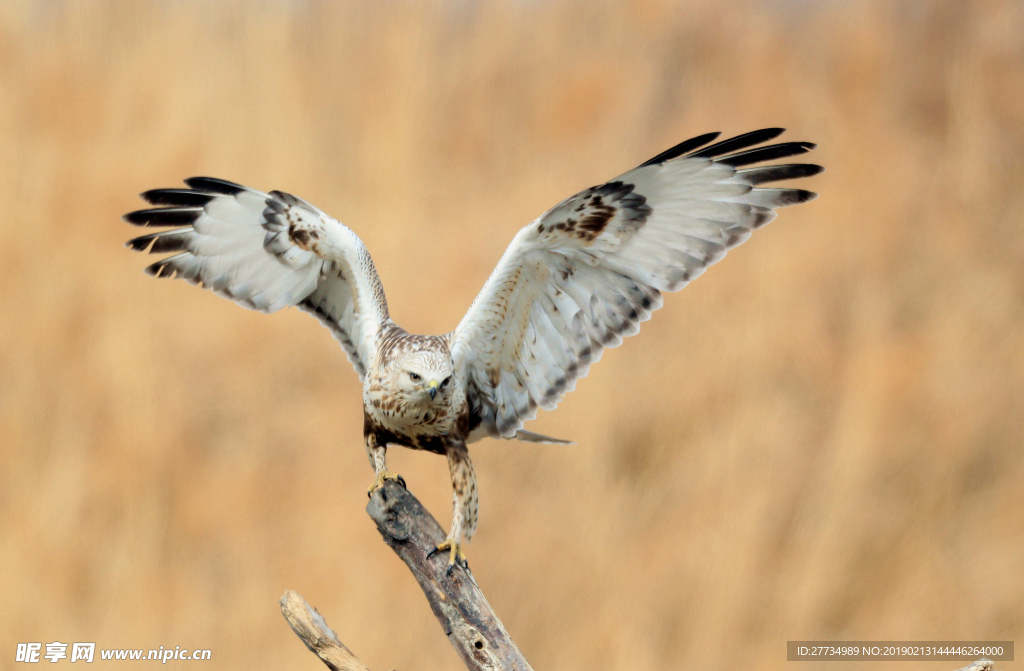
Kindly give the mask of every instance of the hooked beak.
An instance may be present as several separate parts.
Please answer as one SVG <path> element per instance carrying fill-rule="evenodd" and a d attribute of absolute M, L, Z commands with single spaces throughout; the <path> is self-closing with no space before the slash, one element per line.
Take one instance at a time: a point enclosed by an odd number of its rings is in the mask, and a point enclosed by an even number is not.
<path fill-rule="evenodd" d="M 429 393 L 432 400 L 434 399 L 438 390 L 439 384 L 436 380 L 432 380 L 427 384 L 427 389 Z"/>

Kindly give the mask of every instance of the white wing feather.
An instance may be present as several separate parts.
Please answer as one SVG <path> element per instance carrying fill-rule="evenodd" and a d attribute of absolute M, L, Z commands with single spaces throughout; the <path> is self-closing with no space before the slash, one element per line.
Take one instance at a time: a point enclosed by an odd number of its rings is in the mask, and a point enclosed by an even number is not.
<path fill-rule="evenodd" d="M 316 316 L 338 338 L 362 381 L 373 357 L 379 326 L 388 320 L 388 311 L 381 283 L 366 247 L 353 231 L 296 196 L 276 191 L 264 193 L 221 180 L 200 177 L 186 180 L 191 189 L 160 189 L 143 193 L 144 199 L 159 207 L 125 214 L 125 221 L 140 226 L 187 226 L 135 238 L 126 244 L 132 249 L 154 253 L 181 252 L 149 266 L 146 272 L 157 277 L 178 277 L 205 287 L 248 308 L 270 313 L 294 305 Z"/>
<path fill-rule="evenodd" d="M 780 135 L 781 129 L 764 129 L 693 151 L 713 140 L 717 133 L 687 141 L 604 185 L 588 189 L 560 203 L 518 233 L 452 336 L 454 362 L 471 406 L 471 440 L 487 435 L 511 438 L 540 408 L 551 409 L 601 355 L 604 348 L 617 346 L 662 304 L 661 292 L 679 290 L 775 216 L 774 208 L 810 200 L 815 194 L 798 189 L 755 189 L 759 183 L 817 174 L 822 168 L 810 164 L 777 165 L 737 171 L 737 167 L 803 153 L 814 147 L 808 143 L 785 143 L 740 151 Z"/>

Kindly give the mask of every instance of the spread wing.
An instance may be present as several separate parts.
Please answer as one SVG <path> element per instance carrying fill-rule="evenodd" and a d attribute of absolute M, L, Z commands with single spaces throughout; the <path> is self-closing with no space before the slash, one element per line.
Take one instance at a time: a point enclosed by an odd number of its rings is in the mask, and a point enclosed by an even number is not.
<path fill-rule="evenodd" d="M 455 366 L 470 403 L 473 438 L 485 434 L 509 438 L 541 408 L 551 409 L 601 355 L 604 348 L 617 346 L 662 304 L 661 291 L 677 291 L 775 217 L 774 208 L 808 201 L 817 195 L 800 189 L 758 187 L 764 183 L 818 174 L 822 167 L 805 164 L 746 166 L 805 153 L 815 146 L 806 142 L 792 142 L 755 147 L 780 135 L 783 129 L 764 129 L 706 146 L 718 137 L 716 132 L 685 141 L 610 182 L 586 190 L 557 205 L 518 233 L 452 336 Z"/>
<path fill-rule="evenodd" d="M 279 191 L 263 193 L 226 181 L 201 176 L 185 180 L 190 189 L 161 189 L 144 192 L 141 197 L 157 207 L 129 213 L 123 218 L 130 224 L 149 227 L 175 227 L 132 239 L 126 245 L 133 250 L 176 254 L 150 265 L 145 272 L 156 277 L 177 277 L 207 288 L 246 307 L 268 313 L 293 305 L 316 316 L 339 340 L 362 380 L 375 351 L 375 339 L 380 325 L 389 319 L 383 288 L 366 247 L 353 231 L 301 199 Z"/>

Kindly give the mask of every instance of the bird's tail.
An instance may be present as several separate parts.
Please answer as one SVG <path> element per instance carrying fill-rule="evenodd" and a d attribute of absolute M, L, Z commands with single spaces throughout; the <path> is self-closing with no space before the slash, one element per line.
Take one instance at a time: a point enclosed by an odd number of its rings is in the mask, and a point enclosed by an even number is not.
<path fill-rule="evenodd" d="M 520 429 L 516 431 L 514 439 L 525 442 L 547 444 L 554 444 L 571 445 L 576 443 L 573 441 L 550 437 Z"/>

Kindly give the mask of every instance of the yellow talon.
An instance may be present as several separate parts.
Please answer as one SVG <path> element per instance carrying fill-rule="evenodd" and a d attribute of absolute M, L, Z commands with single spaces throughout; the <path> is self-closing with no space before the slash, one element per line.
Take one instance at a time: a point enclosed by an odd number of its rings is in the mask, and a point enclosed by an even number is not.
<path fill-rule="evenodd" d="M 375 491 L 382 488 L 386 480 L 396 480 L 405 488 L 407 488 L 403 477 L 397 473 L 385 470 L 378 473 L 375 478 L 374 482 L 368 490 L 368 496 L 372 496 Z"/>
<path fill-rule="evenodd" d="M 427 555 L 428 559 L 435 554 L 439 553 L 444 550 L 449 550 L 449 560 L 446 575 L 450 576 L 455 566 L 458 565 L 464 569 L 468 569 L 468 562 L 461 550 L 461 544 L 450 539 L 446 539 Z"/>

